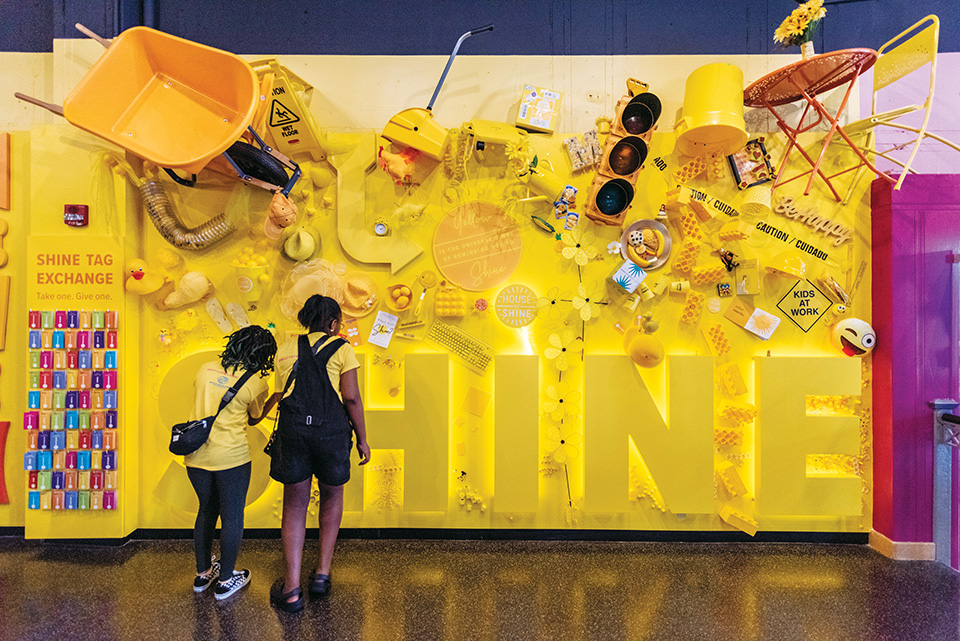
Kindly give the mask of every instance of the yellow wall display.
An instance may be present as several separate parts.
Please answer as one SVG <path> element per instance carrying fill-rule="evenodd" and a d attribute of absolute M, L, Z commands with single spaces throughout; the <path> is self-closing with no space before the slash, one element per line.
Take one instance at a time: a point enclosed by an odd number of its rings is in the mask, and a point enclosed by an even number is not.
<path fill-rule="evenodd" d="M 220 174 L 202 171 L 194 188 L 156 177 L 169 206 L 188 229 L 220 216 L 234 231 L 199 251 L 174 247 L 150 221 L 128 173 L 105 153 L 125 154 L 67 124 L 38 126 L 11 139 L 30 161 L 14 162 L 12 214 L 19 212 L 25 249 L 10 259 L 29 284 L 13 284 L 8 345 L 2 356 L 3 421 L 27 412 L 26 320 L 30 309 L 118 309 L 123 325 L 119 388 L 125 413 L 118 511 L 93 514 L 28 509 L 21 433 L 10 433 L 5 466 L 11 506 L 0 506 L 0 525 L 24 525 L 29 538 L 123 536 L 137 528 L 192 528 L 197 503 L 181 461 L 167 451 L 170 427 L 191 412 L 195 370 L 220 351 L 224 335 L 249 322 L 272 328 L 280 342 L 296 336 L 298 307 L 312 292 L 335 296 L 353 320 L 348 327 L 362 365 L 360 379 L 373 458 L 366 468 L 354 467 L 345 494 L 344 527 L 868 531 L 870 523 L 870 357 L 848 358 L 831 346 L 829 324 L 848 316 L 870 321 L 869 225 L 863 185 L 849 206 L 841 206 L 817 189 L 803 197 L 799 181 L 775 191 L 799 211 L 811 211 L 851 232 L 839 244 L 808 224 L 811 217 L 778 215 L 758 195 L 740 190 L 728 166 L 683 155 L 666 121 L 653 134 L 624 225 L 595 225 L 581 213 L 596 167 L 574 169 L 564 142 L 585 132 L 564 128 L 578 92 L 535 77 L 504 89 L 514 95 L 525 83 L 555 87 L 566 95 L 555 134 L 527 133 L 464 110 L 436 109 L 436 121 L 449 130 L 440 159 L 410 153 L 381 136 L 387 119 L 338 133 L 326 130 L 331 101 L 321 80 L 329 62 L 303 57 L 294 75 L 280 63 L 258 63 L 259 78 L 284 76 L 260 121 L 268 143 L 297 117 L 310 147 L 295 151 L 303 175 L 290 193 L 297 221 L 275 241 L 263 233 L 272 195 Z M 278 528 L 282 487 L 270 479 L 263 449 L 274 417 L 248 430 L 253 462 L 245 525 L 252 528 Z M 387 348 L 369 342 L 380 310 L 398 317 Z M 682 78 L 668 86 L 650 85 L 670 115 L 683 95 Z M 89 205 L 89 227 L 65 227 L 62 208 L 69 203 Z M 47 253 L 72 257 L 53 272 L 36 260 Z M 776 161 L 785 146 L 782 136 L 766 134 L 765 146 Z M 657 259 L 615 281 L 640 253 Z M 126 289 L 128 262 L 148 274 Z M 839 311 L 830 280 L 841 286 L 850 301 Z M 146 177 L 152 169 L 127 154 L 131 172 Z M 608 92 L 610 111 L 630 70 Z"/>

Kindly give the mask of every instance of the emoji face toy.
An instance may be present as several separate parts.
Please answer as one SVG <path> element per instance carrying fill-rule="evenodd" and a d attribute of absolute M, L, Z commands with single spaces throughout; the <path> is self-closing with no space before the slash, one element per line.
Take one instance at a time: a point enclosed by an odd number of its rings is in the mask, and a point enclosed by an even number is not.
<path fill-rule="evenodd" d="M 872 327 L 864 321 L 856 318 L 845 318 L 832 327 L 831 340 L 834 346 L 848 356 L 864 356 L 871 352 L 876 344 L 876 336 Z"/>

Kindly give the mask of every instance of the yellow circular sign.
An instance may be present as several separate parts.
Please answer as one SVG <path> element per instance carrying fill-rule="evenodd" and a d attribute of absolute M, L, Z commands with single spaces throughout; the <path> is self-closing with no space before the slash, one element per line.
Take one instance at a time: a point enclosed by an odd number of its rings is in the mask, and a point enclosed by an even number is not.
<path fill-rule="evenodd" d="M 469 291 L 481 291 L 493 288 L 504 283 L 512 274 L 520 262 L 521 252 L 521 236 L 518 224 L 499 207 L 491 203 L 476 201 L 463 204 L 453 209 L 438 223 L 434 240 L 434 254 L 439 270 L 446 279 Z"/>
<path fill-rule="evenodd" d="M 531 324 L 536 317 L 536 311 L 537 295 L 533 290 L 524 285 L 515 284 L 506 287 L 499 292 L 495 301 L 495 308 L 498 319 L 506 326 L 517 328 Z"/>

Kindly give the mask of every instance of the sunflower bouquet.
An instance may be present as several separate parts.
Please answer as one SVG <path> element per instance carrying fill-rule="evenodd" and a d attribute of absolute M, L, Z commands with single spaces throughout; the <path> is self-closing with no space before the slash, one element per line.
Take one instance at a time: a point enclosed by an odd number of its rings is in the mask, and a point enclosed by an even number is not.
<path fill-rule="evenodd" d="M 775 42 L 785 46 L 800 46 L 811 41 L 822 18 L 826 15 L 826 10 L 823 6 L 823 0 L 808 0 L 796 8 L 781 24 L 776 30 L 774 36 Z"/>

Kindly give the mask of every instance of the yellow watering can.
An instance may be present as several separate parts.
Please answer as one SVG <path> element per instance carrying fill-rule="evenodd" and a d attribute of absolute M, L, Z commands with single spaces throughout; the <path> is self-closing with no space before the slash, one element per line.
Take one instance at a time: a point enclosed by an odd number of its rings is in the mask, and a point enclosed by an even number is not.
<path fill-rule="evenodd" d="M 389 120 L 382 133 L 383 137 L 399 145 L 411 147 L 436 160 L 441 160 L 443 147 L 448 131 L 436 123 L 433 118 L 432 109 L 458 50 L 465 39 L 473 35 L 494 30 L 494 25 L 490 24 L 467 32 L 459 38 L 449 58 L 438 84 L 426 109 L 418 108 L 404 109 Z"/>

